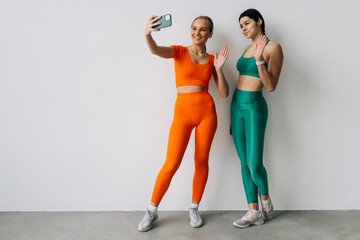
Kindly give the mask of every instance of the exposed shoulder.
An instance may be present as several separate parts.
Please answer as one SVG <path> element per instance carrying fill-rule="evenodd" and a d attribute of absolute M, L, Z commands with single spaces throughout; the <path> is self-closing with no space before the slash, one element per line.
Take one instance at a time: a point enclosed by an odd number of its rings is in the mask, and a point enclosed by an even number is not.
<path fill-rule="evenodd" d="M 247 45 L 244 49 L 244 51 L 245 51 L 251 47 L 251 45 Z M 269 41 L 269 43 L 270 43 L 270 42 Z"/>
<path fill-rule="evenodd" d="M 269 41 L 269 42 L 265 48 L 265 51 L 269 53 L 268 54 L 276 53 L 280 53 L 282 52 L 282 48 L 280 44 L 273 41 Z"/>
<path fill-rule="evenodd" d="M 264 50 L 264 54 L 263 54 L 266 61 L 269 62 L 272 58 L 272 63 L 279 64 L 281 65 L 283 61 L 284 56 L 282 50 L 281 45 L 278 43 L 271 41 L 266 45 L 266 46 Z"/>

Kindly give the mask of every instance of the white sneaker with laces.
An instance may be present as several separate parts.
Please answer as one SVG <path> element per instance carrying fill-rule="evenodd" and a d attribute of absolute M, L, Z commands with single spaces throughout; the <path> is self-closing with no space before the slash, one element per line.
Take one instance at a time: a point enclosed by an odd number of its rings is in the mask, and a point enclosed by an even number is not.
<path fill-rule="evenodd" d="M 156 213 L 151 212 L 149 209 L 146 209 L 145 215 L 141 222 L 139 223 L 138 227 L 138 231 L 143 232 L 149 231 L 153 227 L 153 223 L 158 219 L 158 214 Z"/>
<path fill-rule="evenodd" d="M 259 211 L 259 215 L 255 215 L 250 209 L 242 218 L 237 220 L 234 222 L 233 223 L 234 226 L 241 228 L 246 228 L 252 225 L 262 225 L 264 222 L 263 216 L 261 211 Z"/>
<path fill-rule="evenodd" d="M 203 222 L 201 217 L 199 213 L 197 208 L 189 208 L 190 225 L 195 228 L 199 228 L 200 227 L 203 225 Z"/>

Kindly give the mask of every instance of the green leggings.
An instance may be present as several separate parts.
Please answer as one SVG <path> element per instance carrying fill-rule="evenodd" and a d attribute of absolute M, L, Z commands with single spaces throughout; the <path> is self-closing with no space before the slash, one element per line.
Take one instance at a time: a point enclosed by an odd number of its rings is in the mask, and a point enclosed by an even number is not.
<path fill-rule="evenodd" d="M 263 96 L 261 91 L 252 92 L 236 89 L 231 104 L 231 124 L 232 134 L 235 146 L 241 162 L 241 167 L 243 182 L 246 194 L 248 204 L 258 202 L 258 189 L 263 196 L 268 195 L 268 186 L 267 173 L 263 163 L 263 157 L 264 139 L 268 113 L 267 104 Z"/>

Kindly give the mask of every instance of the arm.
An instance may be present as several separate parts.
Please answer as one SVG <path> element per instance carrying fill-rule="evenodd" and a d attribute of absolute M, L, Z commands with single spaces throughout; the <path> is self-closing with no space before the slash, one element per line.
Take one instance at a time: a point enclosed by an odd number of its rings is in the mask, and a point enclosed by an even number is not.
<path fill-rule="evenodd" d="M 164 58 L 170 58 L 174 56 L 174 50 L 172 47 L 158 46 L 154 39 L 152 38 L 151 33 L 152 32 L 156 31 L 160 31 L 160 29 L 153 29 L 152 27 L 162 24 L 159 22 L 154 24 L 154 22 L 161 18 L 161 16 L 157 17 L 158 16 L 152 16 L 147 22 L 147 24 L 145 30 L 145 38 L 148 46 L 151 52 L 151 53 Z"/>
<path fill-rule="evenodd" d="M 268 63 L 268 68 L 267 70 L 264 64 L 257 66 L 262 84 L 266 87 L 266 89 L 270 92 L 274 91 L 278 83 L 283 61 L 283 54 L 280 44 L 274 43 L 268 47 L 268 52 L 269 56 Z M 266 43 L 267 39 L 265 35 L 260 39 L 260 44 L 255 46 L 255 50 L 254 57 L 256 61 L 261 61 L 262 54 L 264 50 Z"/>
<path fill-rule="evenodd" d="M 214 63 L 215 71 L 213 75 L 214 77 L 215 83 L 221 96 L 225 98 L 228 96 L 229 92 L 229 87 L 226 79 L 224 74 L 222 70 L 222 68 L 229 54 L 228 49 L 228 48 L 225 44 L 222 48 L 220 53 L 218 57 L 217 52 L 215 54 Z"/>

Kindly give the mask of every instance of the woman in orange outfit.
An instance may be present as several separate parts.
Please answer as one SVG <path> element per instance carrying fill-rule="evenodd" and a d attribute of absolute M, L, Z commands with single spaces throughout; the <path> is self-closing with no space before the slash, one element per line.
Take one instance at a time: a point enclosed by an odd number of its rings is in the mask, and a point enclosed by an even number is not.
<path fill-rule="evenodd" d="M 174 58 L 177 93 L 177 99 L 175 105 L 174 117 L 169 136 L 167 154 L 166 160 L 158 175 L 153 192 L 150 205 L 146 210 L 145 216 L 138 226 L 139 231 L 149 231 L 158 217 L 157 208 L 168 188 L 172 178 L 180 165 L 188 143 L 192 131 L 195 127 L 195 172 L 193 182 L 193 193 L 191 205 L 189 209 L 190 213 L 190 224 L 194 227 L 201 227 L 203 223 L 198 211 L 198 205 L 201 200 L 208 176 L 208 161 L 210 148 L 217 126 L 217 119 L 215 107 L 212 97 L 208 92 L 208 86 L 212 75 L 219 92 L 222 97 L 228 97 L 229 88 L 225 77 L 223 73 L 222 68 L 228 56 L 228 50 L 227 46 L 223 46 L 219 55 L 215 52 L 215 56 L 206 53 L 206 41 L 213 36 L 213 22 L 209 17 L 205 16 L 198 17 L 192 22 L 191 29 L 192 43 L 188 48 L 180 45 L 164 46 L 158 46 L 152 37 L 150 33 L 160 30 L 152 28 L 161 22 L 154 23 L 162 17 L 152 16 L 148 21 L 145 30 L 145 37 L 151 53 L 164 58 Z"/>

